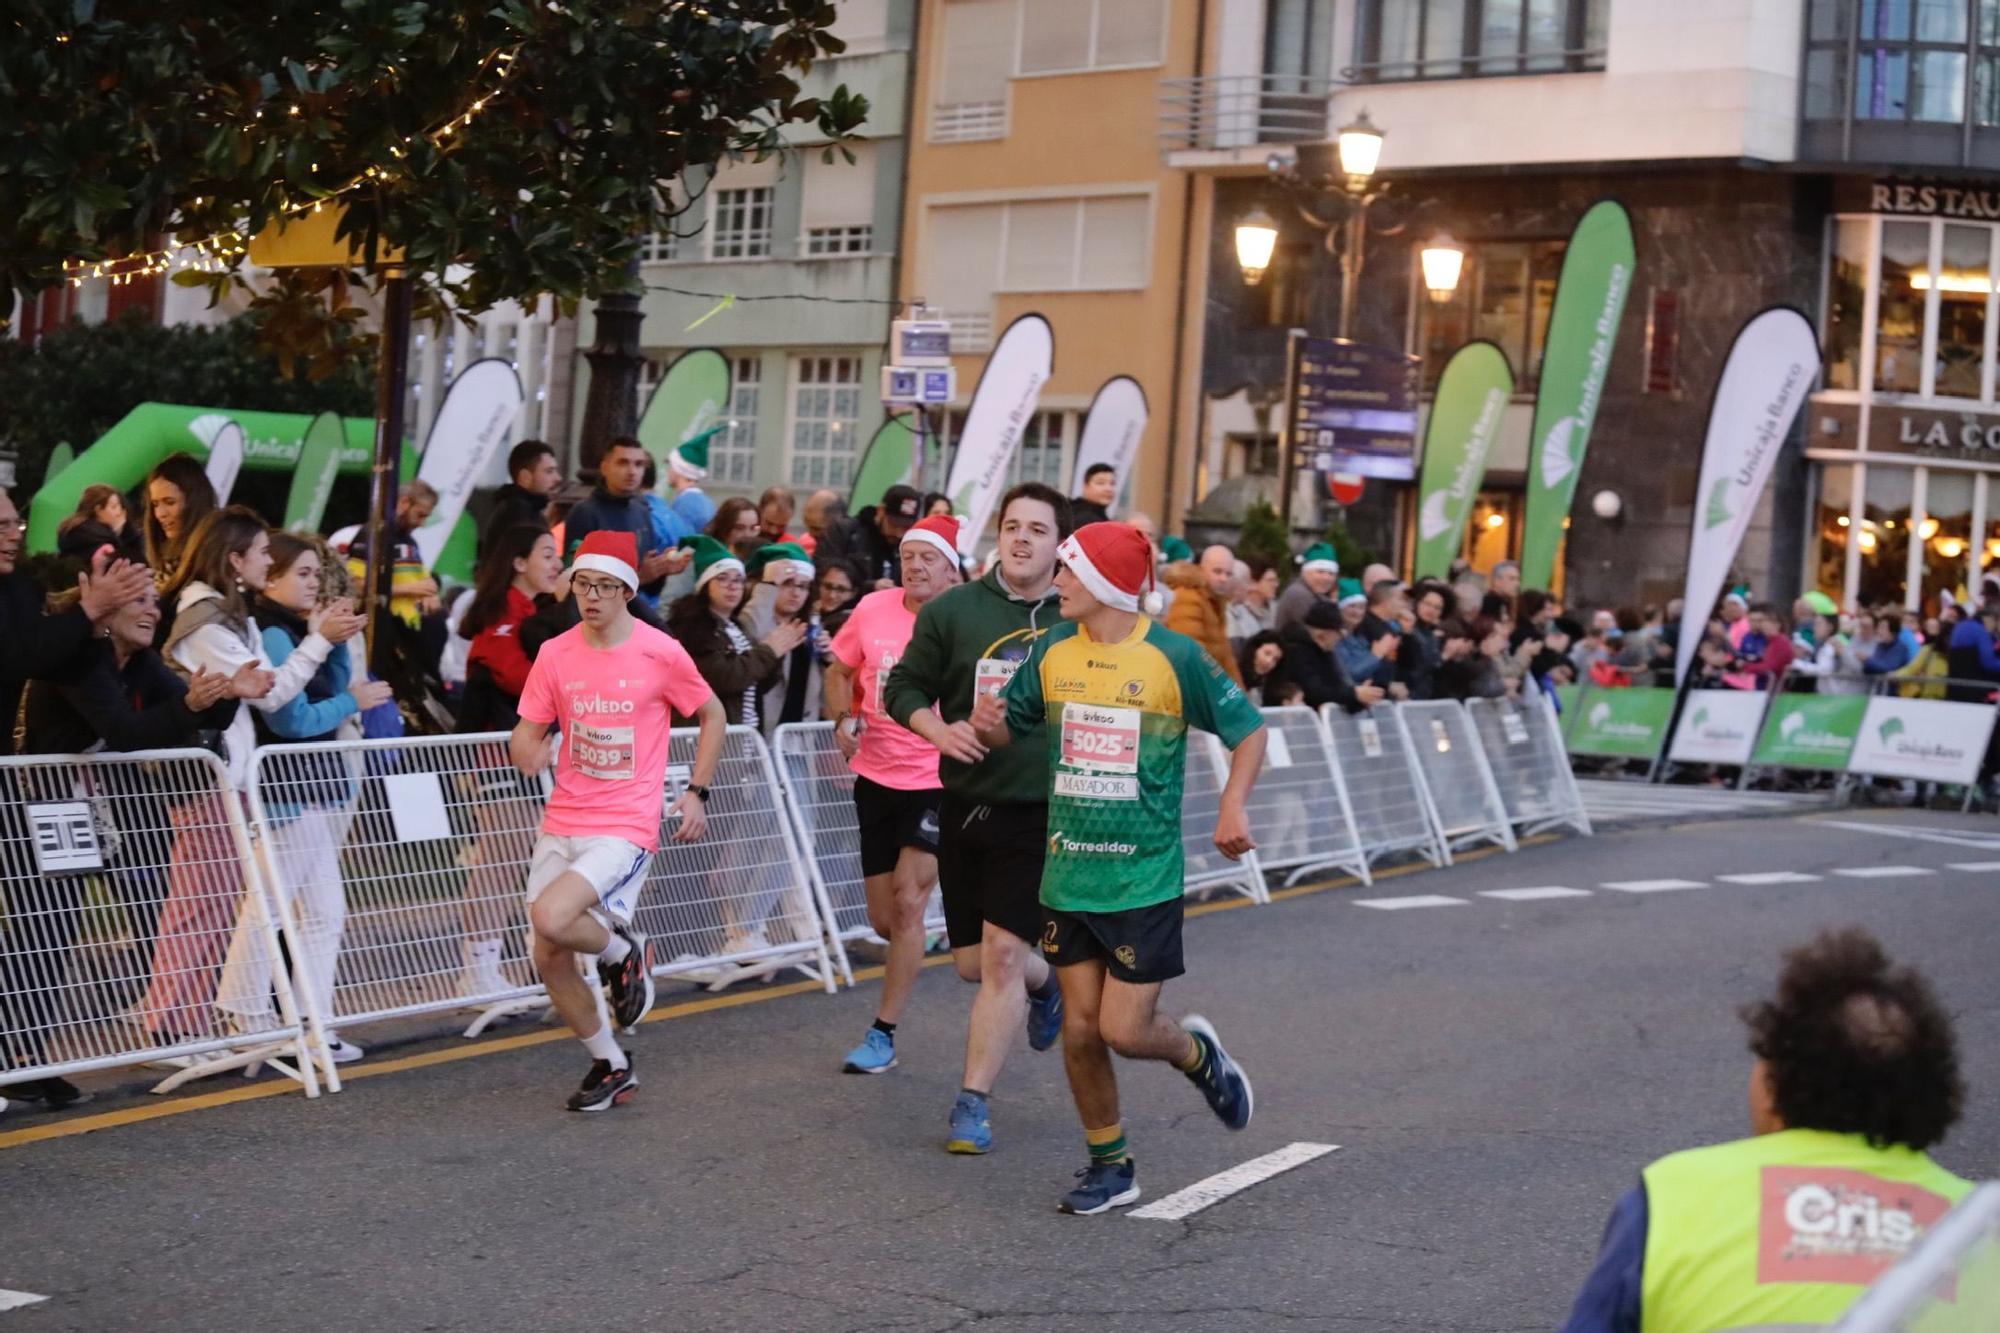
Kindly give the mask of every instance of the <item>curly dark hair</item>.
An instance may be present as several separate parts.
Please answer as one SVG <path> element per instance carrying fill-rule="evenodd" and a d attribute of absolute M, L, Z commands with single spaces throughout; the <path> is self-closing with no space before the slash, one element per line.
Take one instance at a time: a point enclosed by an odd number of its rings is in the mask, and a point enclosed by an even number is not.
<path fill-rule="evenodd" d="M 1862 1135 L 1877 1148 L 1898 1144 L 1922 1151 L 1940 1142 L 1961 1113 L 1965 1093 L 1952 1023 L 1927 980 L 1911 967 L 1893 967 L 1881 944 L 1868 932 L 1856 927 L 1825 934 L 1786 954 L 1775 997 L 1745 1007 L 1741 1014 L 1750 1030 L 1749 1050 L 1765 1062 L 1775 1109 L 1787 1127 Z"/>

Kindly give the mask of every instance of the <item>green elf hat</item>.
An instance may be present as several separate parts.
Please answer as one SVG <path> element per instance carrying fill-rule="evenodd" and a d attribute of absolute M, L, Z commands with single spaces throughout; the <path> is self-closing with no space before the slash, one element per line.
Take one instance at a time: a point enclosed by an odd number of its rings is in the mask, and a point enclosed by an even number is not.
<path fill-rule="evenodd" d="M 1839 608 L 1832 598 L 1825 593 L 1816 589 L 1804 594 L 1801 600 L 1805 601 L 1815 613 L 1830 617 L 1838 616 Z"/>
<path fill-rule="evenodd" d="M 1750 588 L 1746 585 L 1740 584 L 1728 590 L 1723 599 L 1726 604 L 1732 602 L 1740 608 L 1747 610 L 1749 605 Z"/>
<path fill-rule="evenodd" d="M 790 575 L 797 575 L 809 581 L 815 576 L 816 570 L 811 558 L 803 548 L 792 542 L 766 544 L 754 552 L 747 564 L 747 573 L 750 578 L 774 583 Z"/>
<path fill-rule="evenodd" d="M 667 460 L 668 467 L 674 472 L 690 480 L 699 481 L 709 476 L 709 446 L 712 439 L 726 428 L 726 423 L 720 423 L 682 442 L 669 453 Z"/>
<path fill-rule="evenodd" d="M 1194 554 L 1190 545 L 1184 540 L 1176 536 L 1169 535 L 1161 540 L 1160 545 L 1161 554 L 1165 563 L 1190 562 L 1194 559 Z"/>
<path fill-rule="evenodd" d="M 684 539 L 680 545 L 694 554 L 695 589 L 699 590 L 711 578 L 727 572 L 745 573 L 745 566 L 721 542 L 706 534 L 697 534 Z"/>
<path fill-rule="evenodd" d="M 1337 585 L 1338 601 L 1343 607 L 1350 604 L 1366 604 L 1366 597 L 1359 579 L 1353 578 L 1340 578 Z"/>
<path fill-rule="evenodd" d="M 1334 549 L 1329 543 L 1322 541 L 1311 544 L 1300 556 L 1296 557 L 1302 572 L 1323 572 L 1337 574 L 1340 568 Z"/>

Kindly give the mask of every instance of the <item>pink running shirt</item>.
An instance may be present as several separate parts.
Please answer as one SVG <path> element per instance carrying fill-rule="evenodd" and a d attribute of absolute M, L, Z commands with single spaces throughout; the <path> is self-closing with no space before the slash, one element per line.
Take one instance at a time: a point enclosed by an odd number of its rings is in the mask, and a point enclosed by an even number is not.
<path fill-rule="evenodd" d="M 830 645 L 834 657 L 854 673 L 855 711 L 863 723 L 859 749 L 850 766 L 854 772 L 891 789 L 909 791 L 940 788 L 938 750 L 882 712 L 883 685 L 912 637 L 917 614 L 906 607 L 902 589 L 892 588 L 871 592 L 858 603 Z"/>
<path fill-rule="evenodd" d="M 635 621 L 630 637 L 614 650 L 589 647 L 579 624 L 543 645 L 519 701 L 518 716 L 530 722 L 559 724 L 563 739 L 555 761 L 555 789 L 546 806 L 542 831 L 560 837 L 620 837 L 650 852 L 659 846 L 672 711 L 691 717 L 713 694 L 681 644 L 661 631 Z"/>

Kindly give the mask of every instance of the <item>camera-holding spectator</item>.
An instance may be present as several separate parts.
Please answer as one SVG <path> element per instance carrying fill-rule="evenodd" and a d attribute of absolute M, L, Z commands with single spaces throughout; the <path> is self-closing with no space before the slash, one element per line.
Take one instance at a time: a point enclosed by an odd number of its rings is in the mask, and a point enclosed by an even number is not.
<path fill-rule="evenodd" d="M 746 561 L 762 543 L 757 508 L 753 502 L 744 497 L 731 497 L 721 502 L 703 534 L 719 543 L 740 561 Z"/>
<path fill-rule="evenodd" d="M 770 740 L 779 725 L 815 720 L 819 717 L 823 684 L 819 652 L 819 628 L 810 609 L 817 569 L 807 553 L 795 543 L 783 542 L 759 546 L 746 564 L 746 576 L 755 582 L 739 620 L 749 633 L 763 639 L 779 624 L 795 623 L 805 630 L 800 644 L 781 656 L 779 675 L 762 710 L 764 735 Z"/>
<path fill-rule="evenodd" d="M 1416 585 L 1411 597 L 1412 622 L 1409 630 L 1403 637 L 1397 660 L 1398 675 L 1412 700 L 1427 700 L 1435 697 L 1437 672 L 1442 663 L 1442 627 L 1454 600 L 1451 588 L 1441 582 L 1427 581 Z"/>
<path fill-rule="evenodd" d="M 1408 698 L 1408 690 L 1397 676 L 1397 661 L 1402 649 L 1401 619 L 1408 608 L 1401 584 L 1392 577 L 1376 580 L 1363 596 L 1361 616 L 1337 649 L 1341 664 L 1354 683 L 1379 686 L 1395 700 Z M 1342 601 L 1343 614 L 1349 610 L 1346 598 Z"/>
<path fill-rule="evenodd" d="M 58 525 L 57 554 L 87 561 L 101 548 L 109 546 L 118 557 L 134 563 L 144 561 L 144 541 L 132 524 L 124 498 L 116 488 L 102 483 L 85 487 L 74 512 Z"/>
<path fill-rule="evenodd" d="M 1291 626 L 1301 623 L 1308 609 L 1316 603 L 1334 603 L 1341 568 L 1332 546 L 1324 541 L 1311 544 L 1298 558 L 1299 568 L 1298 576 L 1283 591 L 1277 600 L 1273 627 L 1281 633 Z"/>
<path fill-rule="evenodd" d="M 1441 661 L 1437 678 L 1436 697 L 1460 700 L 1507 697 L 1515 687 L 1502 671 L 1502 662 L 1511 658 L 1508 648 L 1509 631 L 1506 623 L 1485 615 L 1470 620 L 1452 619 L 1441 626 Z"/>
<path fill-rule="evenodd" d="M 175 577 L 189 536 L 201 521 L 218 508 L 218 498 L 202 464 L 186 453 L 177 453 L 159 462 L 149 474 L 144 489 L 146 512 L 144 527 L 145 560 L 162 588 Z"/>
<path fill-rule="evenodd" d="M 1904 1257 L 1973 1185 L 1936 1164 L 1929 1155 L 1960 1117 L 1965 1092 L 1953 1024 L 1927 981 L 1913 969 L 1894 967 L 1872 935 L 1850 928 L 1786 954 L 1775 996 L 1744 1009 L 1754 1063 L 1749 1076 L 1748 1116 L 1753 1137 L 1672 1154 L 1652 1163 L 1614 1208 L 1595 1267 L 1576 1300 L 1564 1333 L 1614 1333 L 1642 1329 L 1820 1328 L 1834 1325 L 1872 1282 Z M 1957 1298 L 1977 1308 L 1980 1297 L 1961 1289 Z"/>
<path fill-rule="evenodd" d="M 1360 712 L 1387 697 L 1386 691 L 1373 684 L 1356 684 L 1340 664 L 1337 649 L 1345 630 L 1339 608 L 1322 601 L 1309 608 L 1303 621 L 1279 632 L 1283 658 L 1278 670 L 1279 682 L 1299 689 L 1302 704 L 1316 709 L 1333 702 L 1349 712 Z M 1267 678 L 1265 688 L 1267 697 L 1278 685 Z"/>
<path fill-rule="evenodd" d="M 840 629 L 864 593 L 859 573 L 851 563 L 844 559 L 821 556 L 815 562 L 817 582 L 814 600 L 814 617 L 824 647 Z"/>
<path fill-rule="evenodd" d="M 900 546 L 904 537 L 923 514 L 922 494 L 910 486 L 900 484 L 887 488 L 878 505 L 863 509 L 857 517 L 856 541 L 850 552 L 864 571 L 863 592 L 898 587 L 901 579 Z"/>
<path fill-rule="evenodd" d="M 1235 683 L 1241 684 L 1239 669 L 1229 642 L 1228 612 L 1235 560 L 1232 552 L 1225 546 L 1213 545 L 1205 549 L 1198 563 L 1181 561 L 1166 565 L 1160 580 L 1172 593 L 1162 621 L 1165 627 L 1195 640 Z"/>

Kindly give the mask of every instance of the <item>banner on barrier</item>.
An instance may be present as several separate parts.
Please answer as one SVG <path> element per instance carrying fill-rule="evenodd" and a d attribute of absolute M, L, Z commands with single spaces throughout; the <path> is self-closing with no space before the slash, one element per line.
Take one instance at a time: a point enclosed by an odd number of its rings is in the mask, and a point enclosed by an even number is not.
<path fill-rule="evenodd" d="M 1674 762 L 1740 765 L 1750 762 L 1768 695 L 1761 692 L 1728 689 L 1690 690 L 1667 757 Z"/>
<path fill-rule="evenodd" d="M 1877 696 L 1868 698 L 1848 761 L 1849 772 L 1960 785 L 1975 783 L 1995 720 L 1995 709 L 1987 704 Z"/>
<path fill-rule="evenodd" d="M 1751 760 L 1761 766 L 1843 771 L 1848 765 L 1871 699 L 1857 695 L 1781 694 L 1773 698 Z"/>
<path fill-rule="evenodd" d="M 1651 759 L 1659 753 L 1673 710 L 1675 691 L 1665 687 L 1630 687 L 1586 691 L 1576 700 L 1567 729 L 1567 750 L 1574 755 Z"/>

